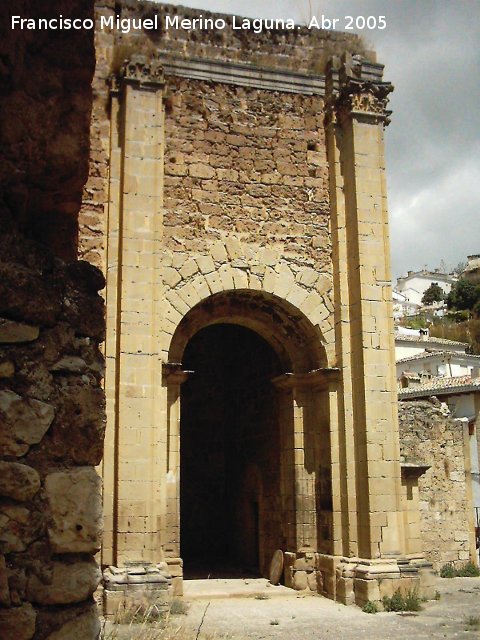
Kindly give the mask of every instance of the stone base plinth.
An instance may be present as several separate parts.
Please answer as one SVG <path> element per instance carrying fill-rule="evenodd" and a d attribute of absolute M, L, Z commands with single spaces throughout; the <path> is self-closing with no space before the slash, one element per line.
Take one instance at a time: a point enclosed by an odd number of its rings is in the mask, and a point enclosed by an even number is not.
<path fill-rule="evenodd" d="M 104 571 L 103 607 L 105 617 L 147 616 L 151 619 L 161 617 L 169 611 L 174 596 L 171 576 L 168 571 L 167 563 L 154 564 L 142 563 L 132 563 L 124 567 L 110 567 Z"/>
<path fill-rule="evenodd" d="M 388 558 L 378 559 L 347 558 L 320 554 L 316 554 L 317 583 L 320 587 L 319 593 L 329 598 L 348 605 L 355 604 L 360 607 L 370 601 L 381 605 L 384 596 L 391 597 L 398 589 L 404 593 L 414 590 L 418 590 L 418 595 L 429 599 L 434 597 L 434 573 L 431 565 L 422 557 L 409 557 L 392 559 Z"/>

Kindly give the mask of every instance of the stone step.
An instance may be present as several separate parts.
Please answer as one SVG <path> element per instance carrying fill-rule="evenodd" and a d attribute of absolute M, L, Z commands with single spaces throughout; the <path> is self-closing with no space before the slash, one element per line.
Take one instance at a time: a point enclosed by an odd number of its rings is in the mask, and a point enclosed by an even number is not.
<path fill-rule="evenodd" d="M 184 599 L 188 600 L 197 599 L 216 599 L 236 597 L 246 597 L 262 599 L 268 599 L 274 597 L 293 596 L 297 593 L 292 589 L 281 585 L 272 585 L 264 578 L 254 578 L 252 579 L 215 579 L 183 580 Z"/>

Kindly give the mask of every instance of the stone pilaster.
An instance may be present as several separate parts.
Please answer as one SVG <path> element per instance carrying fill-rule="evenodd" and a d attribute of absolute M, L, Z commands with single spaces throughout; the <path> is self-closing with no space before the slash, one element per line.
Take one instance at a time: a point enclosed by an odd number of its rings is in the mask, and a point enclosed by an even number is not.
<path fill-rule="evenodd" d="M 356 600 L 375 599 L 375 593 L 364 582 L 379 577 L 401 577 L 397 561 L 405 555 L 406 544 L 402 509 L 392 307 L 383 131 L 390 114 L 386 107 L 392 86 L 387 82 L 365 80 L 360 59 L 346 55 L 339 64 L 331 66 L 327 82 L 327 112 L 326 121 L 332 202 L 332 229 L 335 290 L 335 320 L 338 364 L 342 372 L 343 388 L 339 394 L 340 506 L 343 523 L 343 553 L 348 559 L 344 574 L 345 580 L 355 579 Z M 347 586 L 341 599 L 351 599 Z"/>
<path fill-rule="evenodd" d="M 103 559 L 104 564 L 122 565 L 128 562 L 157 562 L 161 560 L 162 548 L 160 536 L 162 505 L 159 481 L 167 444 L 161 441 L 158 429 L 162 390 L 161 381 L 161 364 L 158 352 L 162 291 L 160 271 L 160 245 L 162 234 L 164 120 L 163 97 L 164 84 L 162 68 L 156 61 L 148 62 L 137 55 L 124 65 L 112 91 L 110 169 L 107 263 L 107 340 L 106 347 L 107 369 L 106 380 L 108 428 L 104 466 L 106 529 Z"/>

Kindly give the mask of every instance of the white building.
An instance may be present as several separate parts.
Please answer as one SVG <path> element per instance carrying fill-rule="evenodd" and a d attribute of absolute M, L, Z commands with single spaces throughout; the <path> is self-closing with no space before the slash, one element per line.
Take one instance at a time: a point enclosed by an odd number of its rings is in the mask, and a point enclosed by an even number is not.
<path fill-rule="evenodd" d="M 450 291 L 453 285 L 458 279 L 455 275 L 443 273 L 436 269 L 435 271 L 422 270 L 417 272 L 409 271 L 407 275 L 397 279 L 397 283 L 394 290 L 404 296 L 408 302 L 421 306 L 422 302 L 422 298 L 426 290 L 433 284 L 438 284 L 446 296 Z"/>
<path fill-rule="evenodd" d="M 408 330 L 397 326 L 395 336 L 395 357 L 397 362 L 402 359 L 412 356 L 422 354 L 426 351 L 446 351 L 465 355 L 468 344 L 466 343 L 428 336 L 428 329 L 422 330 Z"/>
<path fill-rule="evenodd" d="M 410 316 L 417 315 L 420 309 L 420 305 L 408 301 L 407 296 L 395 290 L 392 291 L 393 305 L 393 310 L 394 320 L 398 320 L 406 316 Z"/>
<path fill-rule="evenodd" d="M 455 377 L 470 376 L 476 379 L 480 374 L 480 356 L 468 354 L 464 352 L 445 350 L 435 350 L 430 347 L 428 347 L 421 352 L 397 359 L 396 365 L 398 381 L 404 372 L 408 372 L 414 374 L 426 373 L 433 377 L 446 377 L 450 378 Z"/>

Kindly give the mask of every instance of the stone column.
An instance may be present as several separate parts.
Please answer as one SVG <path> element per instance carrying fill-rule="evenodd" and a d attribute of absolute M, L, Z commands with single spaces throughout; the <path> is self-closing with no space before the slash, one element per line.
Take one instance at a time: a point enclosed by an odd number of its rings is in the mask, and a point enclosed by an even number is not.
<path fill-rule="evenodd" d="M 164 120 L 163 95 L 164 86 L 163 71 L 158 62 L 135 56 L 123 67 L 112 98 L 110 191 L 109 198 L 107 264 L 108 271 L 107 308 L 106 378 L 108 423 L 104 470 L 107 525 L 104 562 L 118 566 L 130 565 L 145 567 L 159 563 L 163 557 L 161 533 L 163 507 L 161 490 L 161 476 L 166 463 L 166 432 L 159 429 L 161 408 L 166 404 L 166 390 L 162 388 L 162 374 L 159 350 L 159 329 L 163 291 L 160 264 L 160 252 L 162 235 Z"/>
<path fill-rule="evenodd" d="M 335 288 L 335 312 L 337 355 L 343 382 L 339 395 L 339 439 L 341 450 L 342 510 L 347 528 L 343 548 L 348 561 L 341 599 L 348 601 L 353 598 L 353 577 L 357 603 L 379 599 L 378 585 L 372 582 L 377 577 L 397 579 L 402 576 L 397 560 L 404 557 L 406 545 L 402 511 L 393 323 L 383 131 L 390 114 L 386 107 L 392 87 L 377 76 L 369 77 L 360 59 L 345 55 L 341 63 L 331 66 L 327 82 L 327 129 L 332 205 L 332 229 Z"/>

